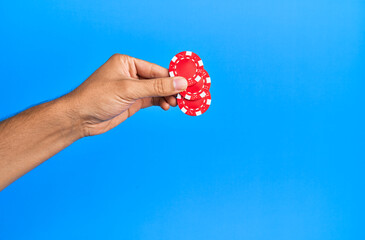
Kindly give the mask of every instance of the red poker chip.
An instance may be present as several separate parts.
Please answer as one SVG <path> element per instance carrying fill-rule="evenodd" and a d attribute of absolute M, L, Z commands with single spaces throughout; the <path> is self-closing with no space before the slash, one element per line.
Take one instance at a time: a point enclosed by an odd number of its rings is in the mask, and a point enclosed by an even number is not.
<path fill-rule="evenodd" d="M 210 76 L 209 75 L 207 71 L 203 69 L 202 72 L 202 80 L 192 86 L 189 87 L 184 91 L 180 93 L 181 96 L 188 100 L 197 100 L 205 97 L 210 88 L 211 82 Z"/>
<path fill-rule="evenodd" d="M 197 100 L 191 101 L 184 98 L 179 94 L 177 96 L 177 101 L 178 105 L 182 112 L 188 115 L 193 116 L 198 116 L 202 114 L 207 111 L 207 110 L 211 104 L 211 96 L 209 91 L 206 91 L 207 95 L 203 98 Z"/>
<path fill-rule="evenodd" d="M 169 68 L 169 73 L 170 77 L 181 76 L 188 80 L 188 86 L 191 86 L 195 84 L 201 80 L 202 76 L 202 71 L 204 68 L 203 63 L 200 57 L 196 54 L 190 51 L 185 51 L 177 54 L 173 57 L 170 63 Z"/>

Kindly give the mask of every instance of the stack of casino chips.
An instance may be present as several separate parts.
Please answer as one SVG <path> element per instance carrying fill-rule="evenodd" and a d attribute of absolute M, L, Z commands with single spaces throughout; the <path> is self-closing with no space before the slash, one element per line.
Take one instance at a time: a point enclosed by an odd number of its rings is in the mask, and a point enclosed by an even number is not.
<path fill-rule="evenodd" d="M 169 68 L 169 73 L 170 77 L 181 76 L 185 78 L 188 82 L 188 86 L 186 90 L 177 95 L 177 101 L 178 105 L 182 112 L 188 115 L 193 116 L 198 116 L 206 112 L 209 107 L 211 103 L 211 96 L 209 91 L 211 83 L 210 77 L 208 73 L 204 68 L 203 63 L 200 57 L 196 54 L 190 51 L 185 51 L 177 54 L 173 57 L 170 63 Z"/>

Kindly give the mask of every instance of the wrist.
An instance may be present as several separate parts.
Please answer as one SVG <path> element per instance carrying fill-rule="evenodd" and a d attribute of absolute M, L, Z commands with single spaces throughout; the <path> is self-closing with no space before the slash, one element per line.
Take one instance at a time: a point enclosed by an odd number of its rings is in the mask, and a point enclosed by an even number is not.
<path fill-rule="evenodd" d="M 78 113 L 75 106 L 76 106 L 72 100 L 72 99 L 68 98 L 68 94 L 62 97 L 53 101 L 53 106 L 55 114 L 56 120 L 60 125 L 62 133 L 65 137 L 72 141 L 75 141 L 79 139 L 84 137 L 83 130 L 82 122 Z"/>

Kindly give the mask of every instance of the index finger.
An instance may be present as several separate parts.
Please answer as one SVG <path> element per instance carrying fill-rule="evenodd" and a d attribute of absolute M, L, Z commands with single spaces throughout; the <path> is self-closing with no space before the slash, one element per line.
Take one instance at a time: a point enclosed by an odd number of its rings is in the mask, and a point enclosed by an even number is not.
<path fill-rule="evenodd" d="M 143 78 L 156 78 L 169 77 L 168 71 L 169 70 L 156 64 L 145 61 L 140 59 L 134 58 L 134 63 L 137 71 L 137 75 Z"/>

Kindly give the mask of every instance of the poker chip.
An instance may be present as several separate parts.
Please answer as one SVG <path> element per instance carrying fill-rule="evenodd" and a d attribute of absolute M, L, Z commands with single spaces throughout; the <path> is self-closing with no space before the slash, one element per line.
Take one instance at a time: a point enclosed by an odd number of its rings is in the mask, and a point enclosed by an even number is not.
<path fill-rule="evenodd" d="M 210 77 L 207 71 L 203 69 L 202 72 L 202 80 L 195 84 L 189 87 L 184 91 L 179 94 L 184 98 L 188 100 L 197 100 L 205 97 L 210 88 L 211 82 Z"/>
<path fill-rule="evenodd" d="M 200 81 L 201 81 L 204 67 L 203 62 L 200 57 L 196 54 L 190 51 L 184 51 L 175 55 L 172 59 L 169 66 L 169 73 L 170 77 L 181 76 L 185 78 L 188 82 L 188 87 L 192 86 Z"/>
<path fill-rule="evenodd" d="M 185 78 L 188 82 L 188 86 L 185 91 L 181 92 L 177 95 L 177 101 L 178 105 L 182 112 L 188 115 L 193 116 L 198 116 L 202 114 L 207 111 L 211 104 L 211 96 L 210 91 L 211 81 L 210 77 L 208 73 L 204 68 L 203 62 L 200 57 L 196 54 L 190 51 L 185 51 L 177 54 L 173 57 L 170 63 L 169 68 L 169 73 L 170 77 L 180 76 Z"/>
<path fill-rule="evenodd" d="M 211 96 L 209 91 L 206 92 L 207 95 L 203 98 L 196 100 L 188 100 L 184 98 L 179 94 L 177 96 L 177 101 L 178 105 L 182 112 L 188 115 L 193 116 L 198 116 L 202 114 L 207 111 L 207 110 L 211 104 Z"/>

